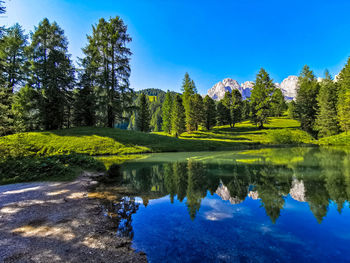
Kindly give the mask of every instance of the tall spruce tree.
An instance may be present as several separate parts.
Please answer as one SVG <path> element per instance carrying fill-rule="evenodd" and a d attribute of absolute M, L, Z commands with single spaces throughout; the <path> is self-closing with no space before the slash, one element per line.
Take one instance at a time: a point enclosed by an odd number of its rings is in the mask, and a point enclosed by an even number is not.
<path fill-rule="evenodd" d="M 349 99 L 350 93 L 350 57 L 349 57 L 347 62 L 343 69 L 341 71 L 338 77 L 338 84 L 339 88 L 338 93 L 338 104 L 337 102 L 338 120 L 342 131 L 348 132 L 350 129 L 350 112 L 349 108 L 350 108 L 349 102 L 350 98 Z"/>
<path fill-rule="evenodd" d="M 182 99 L 180 95 L 176 94 L 174 99 L 173 101 L 172 110 L 172 114 L 171 121 L 172 119 L 171 130 L 173 135 L 177 137 L 183 133 L 186 129 L 185 124 L 185 112 Z"/>
<path fill-rule="evenodd" d="M 244 120 L 244 121 L 249 119 L 250 117 L 250 101 L 247 99 L 246 99 L 242 101 L 242 120 Z"/>
<path fill-rule="evenodd" d="M 199 126 L 203 121 L 204 115 L 203 109 L 204 105 L 203 104 L 203 100 L 202 96 L 197 93 L 192 97 L 193 103 L 193 118 L 196 132 L 198 130 Z"/>
<path fill-rule="evenodd" d="M 203 110 L 204 114 L 203 119 L 203 127 L 204 125 L 206 129 L 209 130 L 216 124 L 216 109 L 215 102 L 212 98 L 207 95 L 206 96 L 203 101 Z"/>
<path fill-rule="evenodd" d="M 317 126 L 315 128 L 318 132 L 318 137 L 322 137 L 334 135 L 338 133 L 339 131 L 337 116 L 337 86 L 335 82 L 334 83 L 327 69 L 325 73 L 325 78 L 321 81 L 319 93 L 317 97 L 318 107 L 319 108 L 317 113 L 315 125 Z"/>
<path fill-rule="evenodd" d="M 268 117 L 270 113 L 271 109 L 271 95 L 273 94 L 275 87 L 272 80 L 267 72 L 263 68 L 262 67 L 256 77 L 255 83 L 252 90 L 250 99 L 251 101 L 251 121 L 261 129 L 263 128 L 265 123 L 268 123 Z"/>
<path fill-rule="evenodd" d="M 171 122 L 172 115 L 172 111 L 173 99 L 171 94 L 170 91 L 167 91 L 164 101 L 162 105 L 162 117 L 163 121 L 162 126 L 163 131 L 170 134 L 171 132 L 171 126 L 172 120 Z"/>
<path fill-rule="evenodd" d="M 301 124 L 301 128 L 314 136 L 316 135 L 315 126 L 316 115 L 318 111 L 318 106 L 317 99 L 319 91 L 319 85 L 316 78 L 314 74 L 306 64 L 302 70 L 299 76 L 298 83 L 299 87 L 297 91 L 296 102 L 296 112 L 299 120 Z"/>
<path fill-rule="evenodd" d="M 137 108 L 136 117 L 136 126 L 138 130 L 144 132 L 148 132 L 149 130 L 150 122 L 151 118 L 149 106 L 148 99 L 144 93 L 141 93 L 139 97 Z"/>
<path fill-rule="evenodd" d="M 242 120 L 242 105 L 243 107 L 242 100 L 242 96 L 239 90 L 235 89 L 233 90 L 232 91 L 232 105 L 230 111 L 231 115 L 231 119 L 232 127 L 234 127 L 236 123 L 237 123 Z"/>
<path fill-rule="evenodd" d="M 30 73 L 30 83 L 34 88 L 38 90 L 41 95 L 39 108 L 43 126 L 47 130 L 62 128 L 63 127 L 67 117 L 65 113 L 70 106 L 70 100 L 69 96 L 74 84 L 74 69 L 69 55 L 67 49 L 68 43 L 63 30 L 58 26 L 56 22 L 50 23 L 46 17 L 35 30 L 31 37 L 31 44 L 29 47 Z"/>
<path fill-rule="evenodd" d="M 195 130 L 196 130 L 195 113 L 195 108 L 193 96 L 190 96 L 186 104 L 182 103 L 184 104 L 185 112 L 185 116 L 186 128 L 187 132 L 191 133 L 192 132 Z"/>
<path fill-rule="evenodd" d="M 132 99 L 132 90 L 129 86 L 130 66 L 129 64 L 131 52 L 127 45 L 132 40 L 127 31 L 127 27 L 119 16 L 111 18 L 107 21 L 102 18 L 96 26 L 93 26 L 92 36 L 88 36 L 88 44 L 83 50 L 85 56 L 91 58 L 84 66 L 84 70 L 89 69 L 90 74 L 94 77 L 94 86 L 98 87 L 97 94 L 97 118 L 98 124 L 103 126 L 114 127 L 116 120 L 121 120 L 123 117 L 123 112 L 131 109 Z"/>
<path fill-rule="evenodd" d="M 232 126 L 232 117 L 231 113 L 233 101 L 232 103 L 232 96 L 231 92 L 227 91 L 225 94 L 223 99 L 221 100 L 223 105 L 226 109 L 226 115 L 222 115 L 225 116 L 226 120 L 225 119 L 226 124 L 229 124 L 231 128 Z"/>

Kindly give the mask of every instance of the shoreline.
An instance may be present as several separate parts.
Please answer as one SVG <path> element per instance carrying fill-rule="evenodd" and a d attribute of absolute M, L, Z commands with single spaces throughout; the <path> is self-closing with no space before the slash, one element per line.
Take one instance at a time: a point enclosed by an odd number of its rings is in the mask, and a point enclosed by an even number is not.
<path fill-rule="evenodd" d="M 70 182 L 41 182 L 12 184 L 0 186 L 0 262 L 20 262 L 24 261 L 39 262 L 147 262 L 146 255 L 142 252 L 136 252 L 131 247 L 131 238 L 117 237 L 113 230 L 113 223 L 103 213 L 99 199 L 88 197 L 88 190 L 97 184 L 96 177 L 102 175 L 97 173 L 84 172 L 78 178 Z"/>

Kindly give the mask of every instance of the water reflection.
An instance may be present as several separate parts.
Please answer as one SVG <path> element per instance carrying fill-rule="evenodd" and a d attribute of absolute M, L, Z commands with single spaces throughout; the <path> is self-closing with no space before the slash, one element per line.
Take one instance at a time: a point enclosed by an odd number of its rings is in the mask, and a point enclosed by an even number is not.
<path fill-rule="evenodd" d="M 155 199 L 168 195 L 172 204 L 175 199 L 186 204 L 190 218 L 194 219 L 201 206 L 201 202 L 207 195 L 208 191 L 212 194 L 216 194 L 224 200 L 228 200 L 232 205 L 241 203 L 248 197 L 260 201 L 261 205 L 273 223 L 279 218 L 284 207 L 287 195 L 300 202 L 307 202 L 315 218 L 320 224 L 327 213 L 330 202 L 336 203 L 338 212 L 341 213 L 344 205 L 350 196 L 350 160 L 347 151 L 312 148 L 296 148 L 294 149 L 269 149 L 237 153 L 237 152 L 210 154 L 206 153 L 192 154 L 168 154 L 169 159 L 163 157 L 167 155 L 154 155 L 147 159 L 137 160 L 123 165 L 121 171 L 117 170 L 120 175 L 118 183 L 126 186 L 129 190 L 129 196 L 141 196 L 143 203 L 146 207 L 150 199 Z M 130 214 L 135 213 L 138 207 L 132 198 L 128 202 L 130 209 Z M 107 211 L 121 209 L 113 203 Z M 126 222 L 124 228 L 128 228 L 131 222 Z"/>

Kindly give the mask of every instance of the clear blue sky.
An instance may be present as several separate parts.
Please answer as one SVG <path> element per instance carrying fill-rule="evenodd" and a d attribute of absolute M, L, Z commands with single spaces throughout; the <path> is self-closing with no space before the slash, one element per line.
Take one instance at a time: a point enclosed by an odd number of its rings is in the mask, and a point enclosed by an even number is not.
<path fill-rule="evenodd" d="M 119 15 L 128 26 L 128 30 L 133 39 L 130 47 L 133 53 L 131 64 L 132 69 L 131 86 L 135 89 L 154 88 L 167 89 L 179 91 L 184 73 L 188 72 L 195 82 L 200 93 L 204 94 L 215 83 L 227 77 L 233 78 L 240 82 L 253 79 L 260 67 L 264 67 L 278 83 L 289 75 L 297 75 L 304 64 L 308 64 L 320 77 L 327 67 L 334 76 L 342 68 L 350 54 L 350 1 L 331 0 L 327 1 L 299 0 L 290 1 L 286 0 L 267 1 L 261 0 L 224 0 L 208 1 L 202 0 L 194 1 L 186 0 L 71 0 L 6 0 L 7 15 L 0 18 L 0 23 L 8 26 L 18 22 L 29 32 L 46 16 L 50 21 L 55 21 L 64 29 L 69 42 L 69 51 L 75 58 L 82 55 L 81 49 L 86 43 L 86 34 L 90 34 L 92 25 L 102 17 L 107 18 Z"/>

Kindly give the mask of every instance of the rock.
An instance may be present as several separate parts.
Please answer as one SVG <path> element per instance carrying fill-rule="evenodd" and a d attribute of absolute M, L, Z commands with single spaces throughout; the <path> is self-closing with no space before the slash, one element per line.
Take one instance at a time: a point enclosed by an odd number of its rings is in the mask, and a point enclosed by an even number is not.
<path fill-rule="evenodd" d="M 296 76 L 289 76 L 283 80 L 280 85 L 280 89 L 281 89 L 283 94 L 287 100 L 292 100 L 296 98 L 297 91 L 298 87 L 298 77 Z"/>
<path fill-rule="evenodd" d="M 223 99 L 225 94 L 227 91 L 232 92 L 233 89 L 236 89 L 240 91 L 242 95 L 242 89 L 238 82 L 236 80 L 228 78 L 225 79 L 215 84 L 212 88 L 208 90 L 208 95 L 215 100 L 219 100 Z"/>
<path fill-rule="evenodd" d="M 244 82 L 239 85 L 235 79 L 227 78 L 215 84 L 212 88 L 208 90 L 208 95 L 215 100 L 220 100 L 224 98 L 224 96 L 227 91 L 232 92 L 233 88 L 239 90 L 242 95 L 242 98 L 245 99 L 249 98 L 251 95 L 251 91 L 254 85 L 254 81 L 248 81 Z M 289 76 L 281 82 L 283 83 L 274 83 L 276 88 L 280 88 L 286 100 L 291 100 L 295 99 L 297 91 L 298 85 L 298 76 Z"/>

